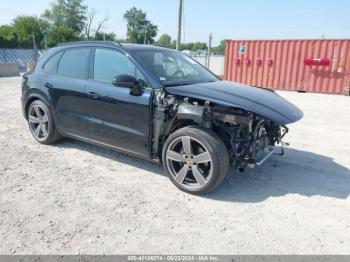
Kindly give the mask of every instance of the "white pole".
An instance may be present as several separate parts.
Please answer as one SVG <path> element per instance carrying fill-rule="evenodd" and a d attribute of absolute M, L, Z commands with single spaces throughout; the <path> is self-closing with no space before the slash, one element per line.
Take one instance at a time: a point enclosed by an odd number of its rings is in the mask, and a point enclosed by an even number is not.
<path fill-rule="evenodd" d="M 176 45 L 176 50 L 180 51 L 181 41 L 181 36 L 182 24 L 182 20 L 183 4 L 183 0 L 179 0 L 179 4 L 178 17 L 178 29 Z"/>

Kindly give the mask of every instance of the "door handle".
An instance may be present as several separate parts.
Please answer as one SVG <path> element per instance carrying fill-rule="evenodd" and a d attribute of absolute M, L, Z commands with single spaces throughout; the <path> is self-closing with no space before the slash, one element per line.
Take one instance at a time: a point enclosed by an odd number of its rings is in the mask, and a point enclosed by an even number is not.
<path fill-rule="evenodd" d="M 45 82 L 44 87 L 49 88 L 53 88 L 53 85 L 50 83 L 46 83 Z"/>
<path fill-rule="evenodd" d="M 97 93 L 93 92 L 88 92 L 88 97 L 92 98 L 93 99 L 98 99 L 99 97 L 99 95 Z"/>

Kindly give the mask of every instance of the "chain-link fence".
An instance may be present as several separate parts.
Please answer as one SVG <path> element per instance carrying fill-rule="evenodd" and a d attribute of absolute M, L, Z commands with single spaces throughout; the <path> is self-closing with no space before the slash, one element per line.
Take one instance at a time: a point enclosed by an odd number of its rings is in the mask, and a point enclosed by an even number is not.
<path fill-rule="evenodd" d="M 27 64 L 30 63 L 36 62 L 36 61 L 38 57 L 38 50 L 32 49 L 16 49 L 0 48 L 0 64 L 5 63 L 16 63 L 18 66 L 19 72 L 25 72 L 27 69 Z"/>

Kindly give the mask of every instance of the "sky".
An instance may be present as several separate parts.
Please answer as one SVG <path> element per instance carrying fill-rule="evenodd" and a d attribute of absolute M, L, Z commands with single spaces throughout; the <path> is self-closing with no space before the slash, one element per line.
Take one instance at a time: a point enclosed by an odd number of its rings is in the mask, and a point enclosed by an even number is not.
<path fill-rule="evenodd" d="M 228 0 L 184 0 L 184 30 L 183 34 L 185 42 L 207 41 L 209 34 L 213 32 L 213 42 L 216 46 L 223 39 L 284 39 L 307 38 L 350 38 L 350 0 Z M 100 19 L 108 13 L 109 19 L 103 31 L 116 33 L 117 38 L 126 38 L 126 24 L 123 18 L 124 12 L 134 6 L 146 12 L 149 20 L 159 26 L 158 36 L 164 33 L 170 34 L 175 40 L 177 29 L 178 0 L 85 0 L 86 4 L 99 12 Z M 13 0 L 9 1 L 1 0 L 0 7 L 0 24 L 9 24 L 13 18 L 19 15 L 40 15 L 44 9 L 48 8 L 52 0 Z"/>

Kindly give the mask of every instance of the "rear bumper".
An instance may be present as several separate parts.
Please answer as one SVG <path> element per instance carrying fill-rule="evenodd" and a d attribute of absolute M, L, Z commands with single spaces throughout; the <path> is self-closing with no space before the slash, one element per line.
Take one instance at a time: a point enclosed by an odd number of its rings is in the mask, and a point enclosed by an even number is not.
<path fill-rule="evenodd" d="M 23 94 L 22 93 L 21 100 L 21 108 L 22 114 L 25 119 L 27 119 L 26 110 L 25 106 L 26 104 L 26 100 Z"/>

